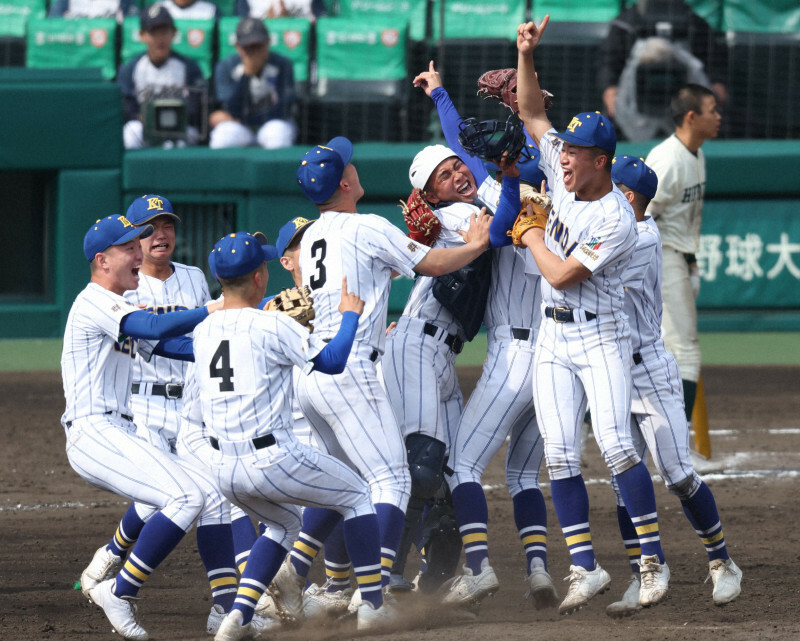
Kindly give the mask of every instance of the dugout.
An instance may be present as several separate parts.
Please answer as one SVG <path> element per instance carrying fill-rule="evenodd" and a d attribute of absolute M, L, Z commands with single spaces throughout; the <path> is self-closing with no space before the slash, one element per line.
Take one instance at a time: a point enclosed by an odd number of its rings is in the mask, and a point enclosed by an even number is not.
<path fill-rule="evenodd" d="M 5 108 L 0 123 L 0 198 L 6 230 L 1 239 L 0 338 L 61 337 L 71 302 L 90 276 L 82 250 L 82 238 L 89 225 L 101 216 L 124 212 L 130 201 L 145 193 L 159 193 L 170 199 L 180 217 L 177 260 L 207 268 L 206 257 L 214 242 L 225 233 L 239 229 L 261 230 L 274 240 L 282 223 L 295 215 L 316 216 L 316 210 L 296 187 L 295 170 L 306 146 L 268 151 L 257 148 L 216 150 L 206 148 L 122 150 L 119 88 L 103 80 L 98 70 L 49 71 L 11 68 L 0 69 L 0 102 Z M 800 156 L 796 141 L 780 140 L 706 142 L 708 181 L 700 261 L 703 281 L 699 302 L 701 331 L 775 331 L 800 329 Z M 410 189 L 407 174 L 411 160 L 424 143 L 371 143 L 356 144 L 354 159 L 367 194 L 359 210 L 378 213 L 403 227 L 398 201 L 406 198 Z M 400 278 L 393 287 L 390 308 L 396 315 L 403 307 L 411 282 Z M 643 156 L 659 141 L 619 144 L 617 152 Z M 277 266 L 271 272 L 270 292 L 290 283 L 284 271 Z"/>

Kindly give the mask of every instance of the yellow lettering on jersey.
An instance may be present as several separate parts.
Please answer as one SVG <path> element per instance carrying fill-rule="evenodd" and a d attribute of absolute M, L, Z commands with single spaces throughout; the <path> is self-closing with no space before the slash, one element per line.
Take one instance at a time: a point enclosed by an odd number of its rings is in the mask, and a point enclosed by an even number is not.
<path fill-rule="evenodd" d="M 118 220 L 122 223 L 124 227 L 134 227 L 134 225 L 127 220 L 128 219 L 123 216 L 118 216 Z"/>
<path fill-rule="evenodd" d="M 135 358 L 136 354 L 138 350 L 138 341 L 128 337 L 122 341 L 114 343 L 114 350 L 123 354 L 129 355 L 131 358 Z"/>
<path fill-rule="evenodd" d="M 572 121 L 570 123 L 567 127 L 568 130 L 573 134 L 578 126 L 582 126 L 582 122 L 576 117 L 573 117 Z"/>
<path fill-rule="evenodd" d="M 155 209 L 161 211 L 163 210 L 163 200 L 159 198 L 153 197 L 147 199 L 148 205 L 148 211 Z"/>

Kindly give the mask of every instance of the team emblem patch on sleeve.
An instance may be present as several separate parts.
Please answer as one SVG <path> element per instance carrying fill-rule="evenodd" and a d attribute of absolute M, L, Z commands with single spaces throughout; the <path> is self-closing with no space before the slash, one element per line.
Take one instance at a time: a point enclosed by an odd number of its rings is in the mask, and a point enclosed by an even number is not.
<path fill-rule="evenodd" d="M 579 247 L 581 251 L 585 254 L 590 258 L 595 261 L 599 259 L 599 255 L 590 248 L 590 246 L 584 245 L 580 245 Z"/>
<path fill-rule="evenodd" d="M 112 312 L 117 312 L 121 309 L 119 305 L 118 304 L 114 304 L 111 309 Z"/>
<path fill-rule="evenodd" d="M 416 252 L 418 248 L 417 244 L 413 242 L 409 242 L 407 246 L 407 248 L 411 253 Z"/>

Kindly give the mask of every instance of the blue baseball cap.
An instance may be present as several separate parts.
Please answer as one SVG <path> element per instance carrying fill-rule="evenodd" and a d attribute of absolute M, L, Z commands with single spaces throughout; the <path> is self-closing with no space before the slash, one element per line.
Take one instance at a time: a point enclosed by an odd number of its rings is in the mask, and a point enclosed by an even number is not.
<path fill-rule="evenodd" d="M 175 214 L 172 206 L 169 200 L 161 196 L 154 194 L 146 194 L 141 197 L 134 200 L 129 207 L 126 213 L 126 218 L 133 224 L 137 226 L 148 222 L 160 215 L 165 215 L 170 216 L 180 223 L 180 218 Z"/>
<path fill-rule="evenodd" d="M 276 245 L 277 252 L 279 257 L 283 256 L 286 250 L 295 240 L 301 232 L 302 232 L 316 220 L 314 219 L 307 219 L 303 217 L 295 217 L 280 228 Z"/>
<path fill-rule="evenodd" d="M 573 145 L 587 147 L 597 147 L 613 153 L 616 148 L 616 131 L 610 120 L 599 112 L 585 112 L 574 116 L 564 132 L 554 134 L 558 138 Z"/>
<path fill-rule="evenodd" d="M 278 255 L 275 246 L 263 244 L 254 236 L 246 232 L 236 232 L 227 235 L 217 241 L 212 252 L 213 258 L 209 257 L 209 265 L 217 278 L 233 278 L 250 273 L 259 267 L 263 262 L 275 259 Z"/>
<path fill-rule="evenodd" d="M 111 246 L 124 244 L 138 237 L 145 238 L 153 234 L 153 227 L 149 225 L 138 227 L 134 226 L 124 215 L 113 215 L 98 220 L 90 227 L 85 236 L 83 246 L 85 256 L 90 263 L 95 257 L 97 253 L 101 253 Z"/>
<path fill-rule="evenodd" d="M 350 161 L 353 151 L 353 145 L 347 138 L 339 136 L 332 139 L 325 145 L 319 145 L 308 151 L 304 156 L 296 173 L 297 180 L 303 193 L 315 204 L 319 204 L 328 200 L 337 190 L 345 168 Z"/>
<path fill-rule="evenodd" d="M 656 174 L 650 167 L 646 165 L 643 159 L 632 156 L 623 155 L 614 158 L 611 170 L 611 178 L 614 183 L 621 183 L 633 190 L 651 199 L 655 196 L 658 184 L 658 179 Z"/>

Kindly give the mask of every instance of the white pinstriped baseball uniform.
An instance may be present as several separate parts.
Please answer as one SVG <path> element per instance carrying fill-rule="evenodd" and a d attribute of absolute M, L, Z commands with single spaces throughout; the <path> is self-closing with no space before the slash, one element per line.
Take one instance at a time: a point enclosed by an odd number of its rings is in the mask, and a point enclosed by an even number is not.
<path fill-rule="evenodd" d="M 444 341 L 453 335 L 464 341 L 464 334 L 454 317 L 433 295 L 434 276 L 418 275 L 403 312 L 387 339 L 386 352 L 381 362 L 381 367 L 385 388 L 404 438 L 413 433 L 421 433 L 441 441 L 449 448 L 462 411 L 463 399 L 455 369 L 456 354 Z M 464 240 L 457 231 L 468 231 L 471 215 L 479 213 L 480 208 L 471 203 L 456 202 L 433 211 L 442 224 L 440 234 L 433 246 L 437 248 L 449 248 L 464 245 Z M 435 334 L 431 336 L 425 333 L 425 325 L 435 326 Z"/>
<path fill-rule="evenodd" d="M 538 477 L 544 452 L 533 403 L 534 374 L 533 369 L 534 347 L 541 319 L 541 298 L 540 275 L 532 256 L 526 248 L 510 245 L 492 250 L 492 279 L 484 320 L 488 333 L 488 352 L 481 376 L 463 411 L 453 443 L 450 464 L 455 473 L 449 480 L 452 489 L 466 481 L 480 483 L 484 470 L 510 433 L 511 437 L 506 460 L 506 480 L 512 497 L 527 489 L 538 487 Z M 499 199 L 500 185 L 489 176 L 479 188 L 480 197 L 490 205 Z"/>
<path fill-rule="evenodd" d="M 173 458 L 136 436 L 129 403 L 133 358 L 137 355 L 150 355 L 154 344 L 120 336 L 120 324 L 123 318 L 138 308 L 124 298 L 94 283 L 89 283 L 73 303 L 67 320 L 61 362 L 66 408 L 61 420 L 66 430 L 68 458 L 73 469 L 90 484 L 142 503 L 160 508 L 161 513 L 187 532 L 205 505 L 204 492 L 190 473 L 177 464 Z"/>
<path fill-rule="evenodd" d="M 536 345 L 534 398 L 540 428 L 544 437 L 547 465 L 552 480 L 580 475 L 580 429 L 588 400 L 595 436 L 606 463 L 615 475 L 640 462 L 630 439 L 630 366 L 632 356 L 628 320 L 623 311 L 624 293 L 622 276 L 634 251 L 637 235 L 633 210 L 617 186 L 599 200 L 582 203 L 564 185 L 560 157 L 561 142 L 552 129 L 542 137 L 540 166 L 552 188 L 553 207 L 545 231 L 545 243 L 548 250 L 563 260 L 572 255 L 593 274 L 577 285 L 558 291 L 545 279 L 541 278 L 543 306 L 573 308 L 580 321 L 563 323 L 543 317 Z M 585 320 L 587 312 L 597 316 L 592 320 Z"/>
<path fill-rule="evenodd" d="M 131 394 L 131 406 L 138 433 L 166 451 L 170 451 L 170 444 L 174 444 L 178 431 L 182 401 L 178 398 L 170 398 L 153 393 L 153 385 L 184 385 L 188 363 L 154 355 L 149 362 L 140 358 L 134 359 L 133 389 L 137 391 Z M 138 289 L 125 292 L 125 297 L 135 305 L 144 305 L 147 312 L 158 314 L 173 311 L 196 308 L 207 303 L 210 297 L 204 273 L 198 268 L 170 262 L 174 273 L 164 280 L 141 273 Z"/>
<path fill-rule="evenodd" d="M 312 359 L 325 345 L 298 323 L 282 313 L 247 308 L 224 310 L 208 318 L 195 328 L 194 337 L 197 376 L 204 423 L 217 440 L 219 451 L 213 458 L 213 470 L 219 485 L 229 499 L 269 527 L 268 537 L 289 549 L 299 533 L 301 522 L 300 505 L 333 508 L 347 518 L 374 513 L 367 483 L 340 461 L 298 441 L 292 431 L 292 379 L 294 365 L 310 371 Z M 275 443 L 261 446 L 253 439 L 274 437 Z"/>
<path fill-rule="evenodd" d="M 393 270 L 408 277 L 414 277 L 413 268 L 423 259 L 429 249 L 412 241 L 386 220 L 376 215 L 325 211 L 306 232 L 300 247 L 300 265 L 304 284 L 310 287 L 316 312 L 314 336 L 331 339 L 339 327 L 341 315 L 338 311 L 343 275 L 347 277 L 348 288 L 366 303 L 359 321 L 354 343 L 344 373 L 334 376 L 313 373 L 302 380 L 297 390 L 301 409 L 322 440 L 326 442 L 333 436 L 358 470 L 370 484 L 373 502 L 390 504 L 405 512 L 409 496 L 410 482 L 404 442 L 391 406 L 377 376 L 375 362 L 384 348 L 390 282 Z"/>
<path fill-rule="evenodd" d="M 645 445 L 651 453 L 656 466 L 667 486 L 674 485 L 692 475 L 694 470 L 690 458 L 689 432 L 684 410 L 682 384 L 675 359 L 665 348 L 661 335 L 661 287 L 662 251 L 659 231 L 653 219 L 649 217 L 637 224 L 639 237 L 631 263 L 624 275 L 626 289 L 625 310 L 630 320 L 632 349 L 634 354 L 632 369 L 632 436 L 639 455 L 644 457 Z"/>

